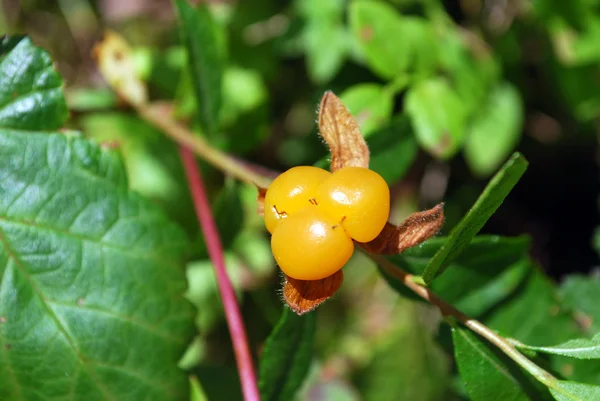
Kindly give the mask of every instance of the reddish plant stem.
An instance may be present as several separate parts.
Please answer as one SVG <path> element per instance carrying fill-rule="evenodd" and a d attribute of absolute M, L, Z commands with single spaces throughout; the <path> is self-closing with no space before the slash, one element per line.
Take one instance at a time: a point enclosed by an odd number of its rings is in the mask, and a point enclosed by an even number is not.
<path fill-rule="evenodd" d="M 212 261 L 231 337 L 244 398 L 245 401 L 260 401 L 255 371 L 251 354 L 249 349 L 247 337 L 234 289 L 226 271 L 222 246 L 216 225 L 209 204 L 201 175 L 192 151 L 185 147 L 180 147 L 180 153 L 186 174 L 188 183 L 193 199 L 196 212 L 201 229 L 204 236 L 209 256 Z"/>

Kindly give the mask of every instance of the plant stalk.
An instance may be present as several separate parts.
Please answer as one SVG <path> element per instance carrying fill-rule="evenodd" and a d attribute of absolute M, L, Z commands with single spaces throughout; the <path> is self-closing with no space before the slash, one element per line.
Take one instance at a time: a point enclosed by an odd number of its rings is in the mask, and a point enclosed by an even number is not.
<path fill-rule="evenodd" d="M 557 379 L 553 375 L 541 368 L 518 351 L 510 341 L 495 332 L 477 320 L 469 317 L 445 301 L 434 293 L 429 289 L 419 284 L 419 280 L 413 275 L 408 273 L 391 262 L 381 255 L 368 254 L 386 273 L 398 279 L 416 294 L 438 308 L 444 317 L 450 316 L 497 347 L 510 358 L 522 367 L 544 385 L 556 389 L 560 389 Z"/>
<path fill-rule="evenodd" d="M 209 256 L 212 261 L 233 346 L 243 394 L 245 401 L 260 401 L 253 361 L 249 347 L 245 328 L 237 301 L 234 289 L 226 271 L 225 263 L 221 241 L 218 232 L 209 204 L 200 171 L 196 163 L 195 157 L 191 150 L 182 145 L 180 152 L 190 190 L 192 195 L 197 216 L 206 244 Z"/>

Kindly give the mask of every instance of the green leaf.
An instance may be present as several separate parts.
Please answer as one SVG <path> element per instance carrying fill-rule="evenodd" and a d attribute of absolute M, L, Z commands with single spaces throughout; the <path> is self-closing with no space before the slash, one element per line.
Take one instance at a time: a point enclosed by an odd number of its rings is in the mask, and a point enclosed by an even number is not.
<path fill-rule="evenodd" d="M 297 315 L 286 307 L 280 320 L 267 340 L 260 363 L 259 382 L 261 397 L 262 401 L 292 400 L 308 373 L 312 357 L 316 315 L 312 313 L 301 316 Z"/>
<path fill-rule="evenodd" d="M 524 390 L 519 371 L 514 366 L 510 366 L 486 345 L 468 330 L 457 327 L 452 327 L 452 336 L 454 347 L 454 352 L 460 375 L 471 400 L 478 401 L 500 400 L 505 401 L 523 401 L 531 399 Z"/>
<path fill-rule="evenodd" d="M 434 156 L 443 159 L 447 159 L 453 156 L 463 144 L 465 136 L 466 110 L 461 100 L 445 79 L 441 78 L 432 78 L 417 83 L 411 87 L 406 96 L 405 105 L 406 112 L 410 116 L 417 140 L 423 148 Z"/>
<path fill-rule="evenodd" d="M 363 136 L 367 137 L 374 131 L 388 122 L 391 116 L 393 108 L 393 100 L 392 93 L 382 86 L 377 84 L 367 83 L 365 84 L 358 84 L 348 88 L 340 95 L 340 99 L 349 110 L 359 124 Z"/>
<path fill-rule="evenodd" d="M 600 386 L 598 386 L 568 381 L 557 381 L 558 388 L 550 388 L 550 391 L 556 400 L 561 401 L 585 401 L 600 400 Z"/>
<path fill-rule="evenodd" d="M 378 129 L 366 138 L 370 151 L 370 163 L 369 168 L 377 172 L 391 185 L 399 181 L 405 175 L 416 159 L 418 152 L 418 146 L 412 132 L 409 121 L 404 115 L 395 118 L 387 124 Z"/>
<path fill-rule="evenodd" d="M 517 348 L 545 353 L 560 355 L 581 359 L 600 359 L 600 333 L 599 333 L 591 339 L 583 338 L 570 340 L 564 343 L 557 345 L 544 347 L 536 346 L 532 346 L 524 344 L 519 344 Z"/>
<path fill-rule="evenodd" d="M 474 237 L 503 202 L 505 198 L 526 170 L 528 163 L 521 154 L 515 153 L 492 179 L 476 202 L 466 215 L 451 232 L 447 241 L 434 256 L 423 273 L 423 278 L 428 285 L 434 278 L 443 272 L 450 262 L 463 252 Z"/>
<path fill-rule="evenodd" d="M 513 150 L 520 138 L 523 119 L 523 105 L 518 90 L 510 84 L 505 83 L 494 88 L 488 96 L 487 101 L 474 116 L 468 131 L 464 149 L 465 158 L 471 168 L 476 174 L 484 176 L 491 174 L 506 158 Z"/>
<path fill-rule="evenodd" d="M 377 1 L 353 1 L 349 8 L 349 20 L 350 28 L 357 44 L 368 65 L 375 73 L 388 80 L 393 79 L 399 74 L 411 68 L 418 72 L 430 72 L 437 61 L 436 40 L 430 23 L 425 19 L 418 17 L 411 17 L 400 15 L 391 5 Z"/>
<path fill-rule="evenodd" d="M 398 313 L 391 316 L 394 321 L 398 322 L 394 330 L 385 336 L 376 346 L 372 359 L 364 370 L 357 372 L 357 380 L 364 401 L 397 400 L 426 401 L 436 401 L 445 399 L 448 394 L 450 379 L 448 366 L 439 362 L 445 359 L 445 354 L 434 340 L 430 329 L 421 320 L 422 309 L 415 304 L 405 300 L 403 304 L 398 307 Z"/>
<path fill-rule="evenodd" d="M 581 275 L 569 275 L 562 284 L 559 290 L 563 304 L 567 307 L 572 309 L 578 313 L 583 314 L 585 319 L 588 323 L 592 332 L 600 332 L 600 308 L 597 307 L 600 305 L 600 277 L 592 275 L 588 277 Z"/>
<path fill-rule="evenodd" d="M 350 44 L 349 35 L 340 21 L 320 20 L 309 22 L 304 29 L 302 39 L 305 50 L 307 67 L 309 75 L 314 82 L 318 84 L 323 84 L 330 81 L 337 73 L 343 65 L 349 51 Z M 327 50 L 323 51 L 323 38 L 327 38 Z"/>
<path fill-rule="evenodd" d="M 200 124 L 207 135 L 215 135 L 219 127 L 219 119 L 222 102 L 222 55 L 219 41 L 218 28 L 213 19 L 207 6 L 201 2 L 195 10 L 186 0 L 174 0 L 178 15 L 183 41 L 188 52 L 188 64 L 196 97 L 200 107 Z"/>
<path fill-rule="evenodd" d="M 0 40 L 0 128 L 10 128 L 24 130 L 52 130 L 61 127 L 67 118 L 68 113 L 63 92 L 63 81 L 55 69 L 52 60 L 47 52 L 33 45 L 29 38 L 3 36 Z"/>
<path fill-rule="evenodd" d="M 190 376 L 189 380 L 190 382 L 190 401 L 208 401 L 208 400 L 198 380 L 195 376 Z"/>
<path fill-rule="evenodd" d="M 176 365 L 193 334 L 193 308 L 183 297 L 186 285 L 182 262 L 188 243 L 183 231 L 169 220 L 157 207 L 125 188 L 123 167 L 114 151 L 101 148 L 81 138 L 58 134 L 0 130 L 0 300 L 0 348 L 0 399 L 39 399 L 41 394 L 50 399 L 94 400 L 125 399 L 180 400 L 188 396 L 187 376 Z"/>

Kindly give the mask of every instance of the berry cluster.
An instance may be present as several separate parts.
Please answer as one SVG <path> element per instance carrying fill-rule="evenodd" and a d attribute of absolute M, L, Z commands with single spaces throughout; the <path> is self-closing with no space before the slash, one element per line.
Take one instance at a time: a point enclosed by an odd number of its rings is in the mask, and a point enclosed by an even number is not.
<path fill-rule="evenodd" d="M 269 187 L 265 195 L 264 212 L 266 228 L 272 234 L 271 243 L 272 252 L 282 271 L 290 277 L 301 280 L 317 280 L 325 278 L 333 274 L 343 267 L 351 257 L 354 250 L 354 240 L 358 242 L 368 242 L 376 238 L 383 228 L 388 219 L 390 206 L 390 193 L 386 181 L 375 172 L 366 168 L 356 167 L 344 167 L 332 173 L 319 168 L 308 166 L 293 167 L 277 177 Z"/>

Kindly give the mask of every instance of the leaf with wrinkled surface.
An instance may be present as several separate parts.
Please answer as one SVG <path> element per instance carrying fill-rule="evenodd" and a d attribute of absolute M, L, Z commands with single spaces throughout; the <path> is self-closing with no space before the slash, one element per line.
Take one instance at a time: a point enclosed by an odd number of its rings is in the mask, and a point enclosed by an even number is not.
<path fill-rule="evenodd" d="M 37 399 L 41 390 L 48 400 L 66 399 L 79 400 L 132 399 L 181 400 L 187 396 L 188 389 L 186 375 L 177 368 L 177 363 L 192 336 L 194 311 L 183 297 L 186 285 L 182 261 L 188 242 L 181 229 L 169 221 L 159 209 L 128 190 L 125 185 L 123 167 L 112 150 L 100 148 L 82 139 L 58 134 L 15 132 L 3 129 L 0 133 L 0 263 L 2 269 L 0 287 L 0 347 L 0 399 Z"/>
<path fill-rule="evenodd" d="M 68 114 L 66 103 L 63 94 L 63 81 L 55 69 L 51 58 L 46 52 L 39 48 L 35 47 L 29 38 L 3 36 L 0 40 L 0 127 L 28 130 L 46 129 L 50 130 L 60 128 L 66 119 Z"/>
<path fill-rule="evenodd" d="M 423 278 L 426 283 L 430 283 L 445 270 L 449 263 L 467 248 L 470 242 L 502 203 L 527 169 L 528 163 L 520 153 L 515 153 L 490 181 L 474 205 L 458 224 L 454 228 L 450 234 L 447 241 L 433 257 L 423 274 Z"/>
<path fill-rule="evenodd" d="M 322 98 L 319 109 L 318 118 L 318 122 L 320 134 L 327 144 L 331 152 L 331 172 L 335 171 L 341 168 L 351 166 L 368 168 L 369 164 L 369 151 L 365 141 L 355 120 L 348 110 L 337 96 L 330 91 L 327 91 Z"/>
<path fill-rule="evenodd" d="M 285 307 L 278 323 L 267 340 L 260 363 L 259 382 L 261 397 L 262 401 L 285 401 L 293 399 L 308 373 L 312 357 L 314 337 L 316 322 L 316 315 L 299 316 Z"/>

